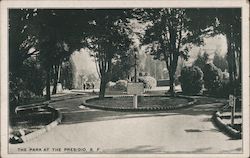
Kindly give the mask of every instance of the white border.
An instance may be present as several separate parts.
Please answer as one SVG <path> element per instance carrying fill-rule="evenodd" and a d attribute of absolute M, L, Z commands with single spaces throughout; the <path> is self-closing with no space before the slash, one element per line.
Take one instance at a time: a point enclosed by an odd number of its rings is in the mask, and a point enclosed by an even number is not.
<path fill-rule="evenodd" d="M 1 62 L 0 68 L 1 68 L 1 105 L 1 157 L 21 157 L 19 158 L 26 157 L 70 157 L 233 157 L 231 158 L 240 157 L 249 157 L 249 5 L 247 0 L 207 0 L 209 1 L 201 0 L 181 0 L 171 1 L 173 0 L 165 1 L 139 1 L 141 0 L 134 1 L 130 0 L 126 1 L 107 1 L 103 0 L 97 1 L 55 1 L 1 1 L 1 52 L 0 56 Z M 8 84 L 8 42 L 7 13 L 7 8 L 39 8 L 118 8 L 132 8 L 139 7 L 152 8 L 171 7 L 180 8 L 184 8 L 188 7 L 193 8 L 202 7 L 200 8 L 211 7 L 223 8 L 226 7 L 242 7 L 242 38 L 243 36 L 242 43 L 243 44 L 242 51 L 242 59 L 243 99 L 243 118 L 244 122 L 243 133 L 243 154 L 173 154 L 146 154 L 148 155 L 132 154 L 128 155 L 124 154 L 95 154 L 97 155 L 91 154 L 38 154 L 8 154 L 7 148 L 8 142 L 8 138 L 7 129 L 8 127 L 7 122 L 8 92 L 7 94 Z"/>

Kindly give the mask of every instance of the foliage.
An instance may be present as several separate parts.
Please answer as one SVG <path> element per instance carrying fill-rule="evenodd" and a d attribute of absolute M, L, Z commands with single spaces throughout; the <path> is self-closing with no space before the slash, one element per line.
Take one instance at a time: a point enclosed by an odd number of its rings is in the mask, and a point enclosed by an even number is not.
<path fill-rule="evenodd" d="M 227 42 L 227 55 L 226 57 L 228 65 L 229 78 L 232 85 L 232 86 L 236 85 L 241 85 L 241 76 L 242 72 L 241 67 L 241 39 L 242 35 L 241 32 L 242 24 L 241 9 L 239 8 L 216 8 L 218 9 L 214 9 L 211 13 L 209 10 L 211 9 L 199 9 L 198 8 L 197 13 L 193 12 L 192 14 L 196 14 L 205 19 L 209 22 L 204 22 L 204 24 L 207 24 L 209 29 L 207 30 L 209 35 L 213 35 L 222 34 L 226 36 Z M 237 86 L 233 88 L 232 88 L 230 93 L 234 93 L 232 89 L 238 89 Z M 208 19 L 212 19 L 208 21 L 206 16 L 206 18 L 202 15 L 209 15 Z M 233 83 L 238 82 L 238 84 Z M 196 19 L 199 20 L 200 18 Z"/>
<path fill-rule="evenodd" d="M 166 66 L 168 70 L 170 79 L 170 92 L 174 94 L 174 88 L 175 74 L 179 57 L 179 56 L 183 56 L 186 60 L 188 57 L 188 52 L 190 48 L 190 43 L 199 45 L 203 43 L 202 35 L 206 33 L 207 23 L 202 23 L 206 21 L 204 21 L 204 17 L 201 18 L 196 15 L 198 14 L 192 14 L 196 9 L 185 9 L 167 8 L 162 9 L 146 9 L 138 12 L 142 14 L 142 15 L 140 20 L 146 21 L 150 24 L 146 30 L 145 36 L 142 41 L 143 44 L 148 46 L 147 50 L 150 54 L 154 56 L 155 59 L 163 60 L 166 62 Z M 209 17 L 207 14 L 205 17 Z"/>
<path fill-rule="evenodd" d="M 228 65 L 226 57 L 223 57 L 216 52 L 215 51 L 214 60 L 213 58 L 213 63 L 216 67 L 220 68 L 223 72 L 226 70 L 228 70 Z"/>
<path fill-rule="evenodd" d="M 182 92 L 185 94 L 198 94 L 202 93 L 203 83 L 203 74 L 202 70 L 198 67 L 197 66 L 194 66 L 190 67 L 184 67 L 181 71 L 181 77 L 180 75 L 179 79 L 181 83 Z"/>
<path fill-rule="evenodd" d="M 22 90 L 24 90 L 24 86 L 21 78 L 19 78 L 14 75 L 10 72 L 9 77 L 9 107 L 10 113 L 13 113 L 15 109 L 20 103 L 20 95 L 19 95 Z"/>
<path fill-rule="evenodd" d="M 32 57 L 27 59 L 23 62 L 23 67 L 21 71 L 22 71 L 22 78 L 25 84 L 25 88 L 33 93 L 37 96 L 42 96 L 44 85 L 45 87 L 45 79 L 44 75 L 45 75 L 44 71 L 41 67 L 40 62 L 36 57 Z"/>
<path fill-rule="evenodd" d="M 126 10 L 121 9 L 119 10 L 92 10 L 88 11 L 91 17 L 93 17 L 92 21 L 89 21 L 90 25 L 91 25 L 91 29 L 86 36 L 84 44 L 87 48 L 91 50 L 91 54 L 95 59 L 96 64 L 98 67 L 98 72 L 101 79 L 99 98 L 103 98 L 105 94 L 105 89 L 106 85 L 111 78 L 111 72 L 115 61 L 120 58 L 122 54 L 126 52 L 130 49 L 131 39 L 129 38 L 129 34 L 130 30 L 127 25 L 128 21 L 127 14 Z"/>
<path fill-rule="evenodd" d="M 19 75 L 23 74 L 22 73 L 20 69 L 22 69 L 23 61 L 30 57 L 32 55 L 36 53 L 37 53 L 37 51 L 33 49 L 34 50 L 31 49 L 37 42 L 34 36 L 30 35 L 27 27 L 30 22 L 32 18 L 32 16 L 28 16 L 33 14 L 33 10 L 21 9 L 10 9 L 9 12 L 9 63 L 9 71 L 14 75 L 18 77 L 20 77 Z"/>
<path fill-rule="evenodd" d="M 108 88 L 112 87 L 117 83 L 110 81 L 106 84 L 106 88 Z"/>
<path fill-rule="evenodd" d="M 39 87 L 41 85 L 36 85 L 30 82 L 30 79 L 36 77 L 36 76 L 28 74 L 29 69 L 35 70 L 34 68 L 35 62 L 32 61 L 32 64 L 29 64 L 28 59 L 33 55 L 37 53 L 37 50 L 31 49 L 37 42 L 33 36 L 28 33 L 27 27 L 32 17 L 28 15 L 33 15 L 33 10 L 21 9 L 10 9 L 9 12 L 9 69 L 9 90 L 10 112 L 13 112 L 16 106 L 20 104 L 25 100 L 30 99 L 31 95 L 30 89 L 31 90 L 36 93 L 40 93 L 35 91 L 34 86 Z M 25 86 L 29 86 L 27 90 Z M 28 77 L 29 81 L 26 80 Z"/>
<path fill-rule="evenodd" d="M 226 36 L 227 42 L 227 58 L 229 74 L 230 82 L 232 83 L 236 82 L 240 82 L 238 84 L 239 86 L 241 83 L 241 76 L 242 72 L 241 67 L 241 54 L 242 56 L 241 49 L 241 41 L 242 36 L 241 32 L 242 24 L 241 9 L 239 8 L 228 8 L 226 9 L 216 9 L 214 13 L 214 14 L 211 15 L 211 17 L 215 17 L 217 22 L 214 26 L 214 33 L 217 34 L 222 34 Z M 237 89 L 237 87 L 234 87 L 233 89 Z M 234 93 L 235 92 L 231 91 L 230 93 Z M 236 84 L 232 84 L 233 86 Z"/>
<path fill-rule="evenodd" d="M 148 89 L 155 88 L 157 84 L 157 83 L 156 79 L 151 76 L 140 76 L 138 79 L 138 81 L 143 83 L 144 84 L 144 88 L 150 88 Z"/>
<path fill-rule="evenodd" d="M 115 90 L 124 91 L 128 90 L 127 89 L 127 81 L 125 80 L 118 80 L 114 86 L 113 87 Z"/>
<path fill-rule="evenodd" d="M 73 72 L 74 72 L 73 68 L 73 64 L 71 60 L 67 61 L 66 61 L 62 63 L 62 65 L 61 76 L 60 81 L 65 89 L 69 89 L 69 90 L 73 88 Z"/>
<path fill-rule="evenodd" d="M 222 86 L 222 71 L 218 68 L 212 63 L 209 63 L 204 66 L 204 85 L 205 87 L 208 91 L 208 93 L 213 94 L 218 94 L 219 92 L 219 90 Z"/>
<path fill-rule="evenodd" d="M 118 56 L 120 57 L 115 59 L 117 60 L 113 63 L 111 70 L 111 76 L 110 80 L 114 82 L 118 81 L 119 80 L 123 80 L 128 79 L 128 77 L 131 73 L 131 71 L 134 66 L 134 58 L 133 53 L 132 51 L 129 51 L 122 53 Z"/>

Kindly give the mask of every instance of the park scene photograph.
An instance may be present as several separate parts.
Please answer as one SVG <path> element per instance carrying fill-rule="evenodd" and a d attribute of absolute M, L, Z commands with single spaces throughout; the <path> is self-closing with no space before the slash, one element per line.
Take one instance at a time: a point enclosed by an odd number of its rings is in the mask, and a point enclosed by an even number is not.
<path fill-rule="evenodd" d="M 242 8 L 162 8 L 77 8 L 16 8 L 8 8 L 8 68 L 8 130 L 7 138 L 8 154 L 135 154 L 243 154 L 244 134 L 243 118 L 244 108 L 243 103 L 242 40 Z"/>

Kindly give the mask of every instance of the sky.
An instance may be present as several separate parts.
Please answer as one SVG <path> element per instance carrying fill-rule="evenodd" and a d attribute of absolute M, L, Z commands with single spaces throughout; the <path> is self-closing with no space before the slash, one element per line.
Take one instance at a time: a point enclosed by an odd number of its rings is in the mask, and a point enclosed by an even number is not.
<path fill-rule="evenodd" d="M 199 53 L 200 51 L 202 54 L 206 51 L 208 54 L 211 61 L 214 57 L 215 50 L 217 50 L 218 54 L 224 57 L 226 55 L 227 51 L 227 44 L 226 37 L 222 35 L 218 35 L 214 37 L 206 38 L 204 40 L 204 46 L 200 46 L 200 47 L 195 46 L 191 49 L 189 54 L 190 56 L 189 60 L 184 64 L 189 65 L 190 65 L 196 60 Z"/>

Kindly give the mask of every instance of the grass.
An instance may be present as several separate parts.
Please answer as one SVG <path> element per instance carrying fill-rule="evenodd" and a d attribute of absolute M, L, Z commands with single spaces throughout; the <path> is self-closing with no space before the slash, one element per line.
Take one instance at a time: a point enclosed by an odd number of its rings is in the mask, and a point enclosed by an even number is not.
<path fill-rule="evenodd" d="M 38 112 L 40 111 L 29 113 L 16 114 L 16 115 L 10 118 L 10 135 L 18 135 L 20 130 L 24 131 L 26 136 L 26 134 L 27 134 L 35 131 L 42 128 L 52 122 L 55 118 L 55 116 L 50 110 L 44 109 L 43 112 Z"/>
<path fill-rule="evenodd" d="M 181 104 L 187 104 L 188 102 L 188 100 L 187 99 L 179 98 L 163 97 L 155 97 L 151 96 L 153 97 L 142 97 L 140 102 L 140 98 L 138 98 L 138 107 L 160 107 L 175 106 Z M 115 97 L 113 98 L 106 98 L 97 100 L 93 100 L 89 102 L 89 103 L 101 106 L 108 107 L 114 107 L 112 108 L 119 107 L 129 108 L 133 107 L 133 98 L 131 97 Z"/>
<path fill-rule="evenodd" d="M 38 103 L 46 101 L 45 97 L 44 96 L 42 97 L 34 96 L 36 97 L 33 97 L 29 99 L 23 101 L 20 105 L 25 105 Z"/>

